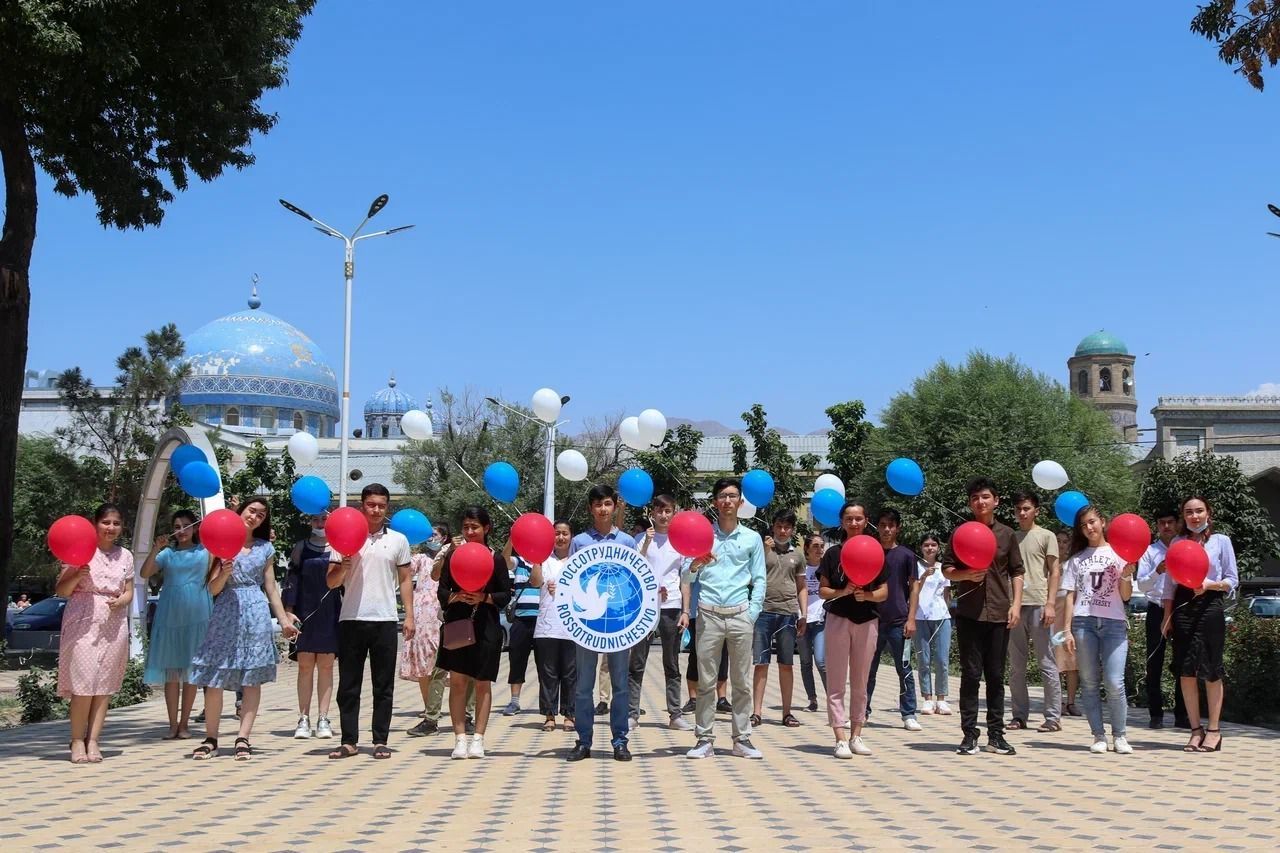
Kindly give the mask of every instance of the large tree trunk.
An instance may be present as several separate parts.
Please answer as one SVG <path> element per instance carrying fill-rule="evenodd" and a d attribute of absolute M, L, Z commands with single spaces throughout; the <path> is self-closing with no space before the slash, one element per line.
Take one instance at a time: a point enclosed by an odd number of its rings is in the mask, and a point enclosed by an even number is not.
<path fill-rule="evenodd" d="M 37 208 L 36 174 L 20 105 L 9 98 L 0 97 L 0 160 L 3 164 L 5 188 L 5 210 L 3 232 L 0 238 L 0 606 L 7 606 L 14 533 L 14 497 L 19 414 L 26 364 L 30 307 L 29 268 L 35 236 Z"/>

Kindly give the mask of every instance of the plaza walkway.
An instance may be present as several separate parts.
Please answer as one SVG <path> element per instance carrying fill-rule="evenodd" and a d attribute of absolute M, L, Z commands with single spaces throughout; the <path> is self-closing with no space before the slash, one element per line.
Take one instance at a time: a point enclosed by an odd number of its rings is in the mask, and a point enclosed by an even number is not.
<path fill-rule="evenodd" d="M 1280 733 L 1226 724 L 1223 753 L 1184 755 L 1185 731 L 1147 731 L 1143 710 L 1130 717 L 1132 756 L 1090 755 L 1087 724 L 1072 717 L 1058 734 L 1009 733 L 1019 755 L 957 757 L 958 717 L 922 717 L 924 732 L 911 734 L 898 727 L 891 669 L 867 736 L 873 757 L 834 760 L 824 714 L 799 713 L 801 728 L 781 727 L 774 678 L 765 723 L 754 739 L 765 760 L 733 759 L 727 716 L 718 718 L 718 755 L 709 761 L 686 760 L 693 736 L 665 729 L 660 678 L 646 679 L 642 723 L 631 739 L 635 760 L 627 765 L 600 756 L 576 765 L 562 761 L 574 735 L 541 732 L 537 713 L 492 718 L 483 761 L 450 761 L 451 734 L 415 739 L 402 735 L 421 709 L 416 685 L 397 681 L 392 760 L 376 761 L 367 753 L 341 762 L 324 758 L 336 741 L 294 741 L 294 669 L 286 663 L 280 681 L 266 689 L 251 762 L 237 764 L 229 755 L 235 720 L 225 719 L 222 757 L 205 764 L 187 758 L 197 741 L 166 742 L 163 699 L 111 713 L 100 765 L 73 766 L 66 761 L 67 723 L 57 722 L 0 732 L 0 767 L 5 807 L 0 850 L 303 850 L 688 851 L 902 849 L 1275 850 L 1280 827 L 1274 796 L 1280 757 Z M 607 726 L 597 720 L 597 747 L 608 742 Z M 526 687 L 525 709 L 535 705 L 533 682 Z M 508 696 L 504 683 L 495 690 L 499 706 Z"/>

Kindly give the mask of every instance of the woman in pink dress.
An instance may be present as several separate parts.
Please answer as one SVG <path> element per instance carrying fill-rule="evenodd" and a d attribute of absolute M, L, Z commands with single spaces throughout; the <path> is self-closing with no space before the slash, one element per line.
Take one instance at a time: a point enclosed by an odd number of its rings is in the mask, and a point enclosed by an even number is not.
<path fill-rule="evenodd" d="M 98 537 L 98 549 L 88 564 L 76 567 L 65 566 L 57 581 L 54 593 L 68 599 L 62 621 L 59 655 L 58 695 L 70 699 L 71 761 L 78 764 L 102 762 L 102 755 L 98 743 L 104 724 L 110 698 L 122 685 L 128 654 L 128 606 L 132 598 L 133 554 L 116 544 L 123 530 L 122 512 L 113 504 L 104 504 L 96 511 L 94 519 Z"/>
<path fill-rule="evenodd" d="M 441 610 L 438 599 L 437 581 L 432 579 L 433 560 L 429 555 L 418 553 L 411 557 L 411 568 L 414 579 L 413 613 L 416 628 L 412 639 L 405 641 L 399 672 L 400 678 L 418 682 L 425 707 L 431 707 L 429 694 L 439 645 L 441 628 Z M 424 720 L 408 732 L 412 735 L 426 735 L 428 720 Z"/>

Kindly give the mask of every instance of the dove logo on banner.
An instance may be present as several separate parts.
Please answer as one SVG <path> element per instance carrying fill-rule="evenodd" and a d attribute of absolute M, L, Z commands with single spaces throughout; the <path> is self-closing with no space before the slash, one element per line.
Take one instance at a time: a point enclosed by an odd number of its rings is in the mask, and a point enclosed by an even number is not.
<path fill-rule="evenodd" d="M 586 547 L 574 554 L 564 566 L 555 594 L 556 614 L 576 644 L 595 652 L 610 652 L 628 649 L 646 639 L 657 625 L 659 615 L 658 600 L 659 584 L 647 560 L 634 549 L 617 543 L 605 542 Z"/>

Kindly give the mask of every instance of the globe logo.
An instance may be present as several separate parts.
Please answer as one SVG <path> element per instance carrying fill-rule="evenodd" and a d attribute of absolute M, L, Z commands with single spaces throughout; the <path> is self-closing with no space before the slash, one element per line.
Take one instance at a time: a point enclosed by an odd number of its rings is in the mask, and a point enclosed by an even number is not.
<path fill-rule="evenodd" d="M 562 569 L 555 593 L 555 613 L 573 641 L 584 648 L 599 652 L 622 651 L 644 640 L 655 629 L 658 618 L 658 583 L 647 560 L 632 547 L 613 542 L 603 542 L 590 545 L 574 553 Z"/>
<path fill-rule="evenodd" d="M 618 633 L 629 627 L 639 615 L 643 604 L 643 592 L 638 578 L 628 567 L 616 562 L 600 562 L 587 567 L 576 579 L 572 596 L 574 614 L 589 628 L 600 633 Z"/>

